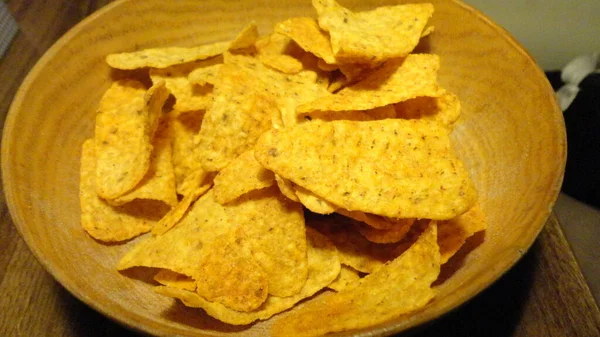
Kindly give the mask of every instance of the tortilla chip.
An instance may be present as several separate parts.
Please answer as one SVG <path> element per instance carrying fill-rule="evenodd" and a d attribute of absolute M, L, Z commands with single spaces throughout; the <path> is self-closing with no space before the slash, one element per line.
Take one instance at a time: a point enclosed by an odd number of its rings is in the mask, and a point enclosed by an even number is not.
<path fill-rule="evenodd" d="M 322 123 L 303 123 L 294 127 L 267 131 L 256 144 L 255 157 L 263 166 L 335 205 L 350 211 L 360 211 L 395 218 L 420 218 L 446 220 L 463 213 L 473 205 L 477 197 L 474 186 L 463 164 L 453 153 L 447 129 L 436 122 L 421 120 L 391 120 L 361 122 L 337 121 Z"/>
<path fill-rule="evenodd" d="M 383 266 L 387 262 L 398 256 L 398 244 L 378 244 L 370 242 L 357 232 L 350 221 L 346 218 L 338 216 L 328 216 L 324 217 L 311 217 L 306 219 L 306 223 L 328 237 L 335 245 L 338 251 L 341 263 L 363 273 L 371 273 Z"/>
<path fill-rule="evenodd" d="M 288 180 L 277 175 L 275 175 L 275 179 L 278 187 L 281 193 L 286 197 L 291 200 L 295 202 L 300 202 L 300 200 L 296 194 L 296 191 L 294 185 Z"/>
<path fill-rule="evenodd" d="M 208 301 L 194 292 L 168 287 L 156 287 L 155 291 L 160 294 L 180 299 L 186 306 L 203 308 L 209 315 L 229 324 L 240 325 L 249 324 L 257 320 L 265 320 L 278 313 L 288 309 L 303 299 L 311 296 L 328 285 L 336 278 L 340 271 L 340 265 L 335 248 L 327 238 L 310 228 L 306 228 L 306 233 L 308 245 L 307 255 L 308 277 L 301 290 L 295 295 L 286 297 L 268 296 L 266 301 L 258 310 L 251 312 L 243 312 L 232 310 L 218 303 Z"/>
<path fill-rule="evenodd" d="M 334 0 L 314 0 L 313 4 L 318 14 L 318 20 L 319 26 L 330 34 L 333 52 L 336 58 L 341 58 L 347 63 L 372 63 L 393 58 L 403 57 L 409 54 L 418 43 L 426 24 L 433 14 L 434 8 L 431 3 L 397 5 L 393 6 L 382 6 L 370 11 L 360 12 L 355 13 L 341 6 Z"/>
<path fill-rule="evenodd" d="M 188 276 L 173 272 L 166 269 L 162 269 L 154 276 L 154 280 L 163 285 L 167 286 L 191 291 L 195 291 L 196 287 L 195 280 L 194 280 Z"/>
<path fill-rule="evenodd" d="M 226 209 L 215 201 L 213 194 L 210 190 L 197 200 L 177 225 L 170 230 L 161 235 L 154 235 L 146 238 L 138 243 L 122 257 L 118 264 L 117 269 L 122 270 L 137 266 L 166 269 L 197 279 L 199 263 L 206 252 L 206 247 L 219 236 L 232 230 L 232 226 L 229 220 Z"/>
<path fill-rule="evenodd" d="M 311 192 L 300 186 L 294 184 L 295 193 L 301 203 L 309 210 L 315 213 L 322 214 L 330 214 L 336 211 L 338 207 L 317 196 Z"/>
<path fill-rule="evenodd" d="M 404 219 L 404 221 L 398 224 L 402 225 L 387 229 L 380 229 L 374 228 L 366 224 L 356 223 L 355 226 L 360 234 L 370 241 L 376 243 L 393 243 L 398 242 L 405 238 L 415 220 L 416 219 Z"/>
<path fill-rule="evenodd" d="M 423 308 L 434 296 L 434 291 L 430 286 L 438 277 L 440 270 L 440 260 L 439 249 L 437 245 L 437 234 L 436 225 L 431 225 L 412 246 L 398 258 L 371 274 L 364 277 L 358 285 L 340 291 L 336 293 L 326 293 L 275 321 L 271 330 L 272 336 L 318 336 L 331 332 L 352 330 L 379 324 L 394 318 Z"/>
<path fill-rule="evenodd" d="M 172 160 L 176 183 L 177 193 L 182 195 L 186 195 L 185 188 L 183 185 L 188 176 L 194 172 L 202 169 L 199 158 L 197 144 L 194 143 L 194 136 L 199 132 L 204 115 L 204 111 L 197 111 L 182 113 L 173 110 L 169 115 L 170 134 L 172 139 Z"/>
<path fill-rule="evenodd" d="M 348 266 L 342 265 L 340 273 L 336 279 L 326 287 L 336 291 L 340 291 L 344 289 L 352 287 L 358 284 L 360 280 L 360 276 L 358 271 Z"/>
<path fill-rule="evenodd" d="M 322 97 L 311 102 L 297 106 L 298 113 L 307 113 L 315 111 L 334 111 L 367 110 L 400 102 L 420 96 L 437 97 L 444 93 L 437 83 L 437 74 L 439 67 L 439 56 L 430 54 L 410 54 L 406 58 L 392 59 L 372 71 L 356 84 L 343 88 L 335 94 Z"/>
<path fill-rule="evenodd" d="M 193 71 L 198 69 L 202 69 L 208 66 L 214 66 L 214 62 L 218 62 L 218 60 L 212 59 L 207 61 L 195 62 L 174 65 L 163 69 L 150 69 L 149 73 L 153 84 L 164 80 L 167 88 L 175 98 L 175 103 L 173 108 L 181 112 L 201 110 L 205 110 L 209 106 L 212 101 L 212 85 L 197 85 L 192 83 L 188 78 L 189 74 Z"/>
<path fill-rule="evenodd" d="M 82 146 L 80 177 L 80 191 L 81 223 L 83 228 L 89 235 L 98 240 L 106 242 L 115 242 L 127 240 L 146 232 L 150 231 L 158 219 L 158 217 L 154 217 L 139 203 L 133 203 L 120 206 L 112 206 L 96 194 L 95 189 L 95 170 L 96 163 L 95 154 L 95 142 L 91 139 L 87 139 Z"/>
<path fill-rule="evenodd" d="M 204 85 L 208 84 L 215 85 L 219 79 L 217 78 L 221 65 L 223 64 L 219 63 L 208 66 L 200 67 L 192 70 L 188 75 L 188 79 L 191 83 L 199 85 Z"/>
<path fill-rule="evenodd" d="M 152 230 L 153 235 L 162 235 L 176 225 L 181 220 L 192 204 L 212 187 L 213 180 L 208 173 L 201 169 L 199 169 L 188 176 L 182 185 L 183 199 L 179 202 L 163 217 L 157 223 Z"/>
<path fill-rule="evenodd" d="M 219 73 L 219 80 L 213 91 L 213 104 L 207 109 L 200 132 L 195 136 L 194 142 L 199 150 L 201 166 L 208 171 L 218 171 L 222 169 L 241 154 L 251 148 L 262 133 L 271 128 L 271 119 L 273 111 L 277 109 L 274 100 L 261 91 L 256 79 L 252 74 L 236 64 L 227 63 L 222 66 Z"/>
<path fill-rule="evenodd" d="M 476 203 L 471 209 L 453 219 L 445 221 L 440 221 L 438 227 L 438 243 L 440 247 L 441 259 L 441 263 L 444 264 L 461 248 L 468 238 L 474 234 L 487 228 L 487 221 L 479 203 Z"/>
<path fill-rule="evenodd" d="M 396 112 L 398 118 L 411 119 L 425 119 L 438 121 L 438 122 L 451 128 L 458 119 L 460 115 L 460 102 L 457 96 L 450 92 L 446 92 L 438 97 L 417 97 L 394 105 Z"/>
<path fill-rule="evenodd" d="M 111 54 L 106 57 L 106 62 L 112 67 L 118 69 L 129 70 L 147 67 L 156 68 L 166 68 L 178 64 L 207 59 L 221 54 L 228 50 L 231 42 L 219 42 L 217 43 L 188 48 L 182 47 L 152 48 L 131 52 Z"/>
<path fill-rule="evenodd" d="M 244 241 L 248 239 L 238 230 L 220 235 L 206 247 L 206 252 L 199 263 L 198 278 L 196 285 L 196 292 L 207 300 L 221 304 L 233 310 L 247 312 L 256 309 L 266 300 L 268 293 L 268 283 L 267 276 L 255 259 L 248 245 Z"/>
<path fill-rule="evenodd" d="M 114 199 L 133 189 L 144 177 L 150 167 L 152 148 L 151 140 L 158 125 L 158 120 L 162 113 L 162 107 L 168 96 L 164 82 L 159 82 L 140 97 L 137 91 L 130 97 L 112 109 L 100 110 L 96 117 L 95 137 L 96 155 L 96 192 L 105 199 Z M 111 89 L 119 86 L 120 82 L 116 82 Z"/>
<path fill-rule="evenodd" d="M 153 140 L 153 150 L 148 171 L 140 183 L 132 190 L 121 196 L 108 201 L 114 205 L 121 205 L 136 199 L 145 199 L 161 201 L 170 206 L 175 206 L 178 202 L 176 190 L 175 177 L 171 160 L 172 156 L 171 140 L 169 136 L 167 122 L 161 124 Z"/>
<path fill-rule="evenodd" d="M 287 36 L 293 40 L 303 49 L 308 52 L 313 54 L 323 60 L 329 66 L 336 64 L 337 62 L 332 50 L 329 34 L 321 29 L 315 19 L 307 17 L 297 17 L 278 23 L 275 27 L 275 31 Z"/>
<path fill-rule="evenodd" d="M 234 200 L 248 192 L 268 187 L 275 184 L 275 179 L 273 173 L 265 169 L 255 160 L 252 148 L 242 154 L 217 174 L 214 180 L 214 188 L 215 198 L 219 203 L 224 204 Z"/>
<path fill-rule="evenodd" d="M 254 45 L 257 40 L 259 36 L 258 28 L 255 22 L 252 22 L 242 29 L 242 30 L 230 44 L 229 46 L 229 50 L 236 50 L 248 48 Z"/>
<path fill-rule="evenodd" d="M 227 204 L 231 223 L 239 223 L 240 229 L 256 260 L 267 275 L 269 294 L 284 297 L 293 295 L 300 291 L 307 277 L 305 228 L 303 210 L 301 205 L 290 201 L 281 194 L 276 186 L 248 193 L 235 201 Z"/>

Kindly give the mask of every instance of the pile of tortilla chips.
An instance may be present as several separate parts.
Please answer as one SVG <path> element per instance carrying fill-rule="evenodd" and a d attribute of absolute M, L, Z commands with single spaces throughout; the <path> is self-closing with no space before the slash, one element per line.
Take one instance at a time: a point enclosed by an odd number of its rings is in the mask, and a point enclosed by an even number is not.
<path fill-rule="evenodd" d="M 278 336 L 311 336 L 374 325 L 423 308 L 436 294 L 432 286 L 441 268 L 469 237 L 487 226 L 466 168 L 453 152 L 449 136 L 461 112 L 458 98 L 436 82 L 440 61 L 437 55 L 412 53 L 422 37 L 434 31 L 427 23 L 434 10 L 430 3 L 383 7 L 364 12 L 353 12 L 330 0 L 313 0 L 318 18 L 291 18 L 275 25 L 272 33 L 262 37 L 253 23 L 243 29 L 233 41 L 187 48 L 174 47 L 108 55 L 109 66 L 131 72 L 131 78 L 115 80 L 99 102 L 94 136 L 82 145 L 80 196 L 83 228 L 94 238 L 104 242 L 122 242 L 146 233 L 120 261 L 117 268 L 148 267 L 157 270 L 155 292 L 179 299 L 187 306 L 203 308 L 206 313 L 224 322 L 239 325 L 269 318 L 320 292 L 324 293 L 275 320 L 271 333 Z"/>

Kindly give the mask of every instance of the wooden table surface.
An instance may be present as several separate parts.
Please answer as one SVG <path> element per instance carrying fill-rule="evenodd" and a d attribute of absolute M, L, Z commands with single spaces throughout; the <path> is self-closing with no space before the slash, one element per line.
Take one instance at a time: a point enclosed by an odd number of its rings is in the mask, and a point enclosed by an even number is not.
<path fill-rule="evenodd" d="M 586 266 L 588 281 L 592 278 L 598 286 L 597 261 L 599 236 L 594 239 L 588 235 L 579 239 L 577 228 L 567 231 L 580 265 L 576 260 L 560 224 L 577 222 L 581 212 L 572 212 L 577 203 L 569 199 L 556 206 L 561 212 L 552 215 L 538 239 L 521 261 L 492 286 L 465 305 L 437 321 L 410 333 L 411 336 L 532 336 L 576 336 L 587 337 L 600 336 L 600 312 L 579 265 Z M 71 337 L 132 336 L 136 335 L 99 314 L 71 295 L 46 272 L 33 256 L 15 229 L 5 202 L 4 194 L 0 189 L 0 336 L 67 336 Z M 4 127 L 4 122 L 10 103 L 25 75 L 51 44 L 72 26 L 112 0 L 45 1 L 41 0 L 4 0 L 19 25 L 19 33 L 0 62 L 0 127 Z M 589 254 L 578 245 L 584 238 L 595 252 Z M 584 223 L 592 232 L 598 233 L 595 224 Z M 598 219 L 597 212 L 586 220 Z"/>

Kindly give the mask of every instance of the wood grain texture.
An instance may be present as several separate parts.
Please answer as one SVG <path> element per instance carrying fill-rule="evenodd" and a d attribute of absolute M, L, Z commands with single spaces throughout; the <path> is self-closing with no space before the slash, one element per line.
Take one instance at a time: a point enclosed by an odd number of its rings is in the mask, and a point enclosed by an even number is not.
<path fill-rule="evenodd" d="M 267 324 L 258 324 L 251 328 L 234 328 L 220 324 L 196 310 L 190 310 L 153 294 L 143 280 L 135 281 L 119 276 L 113 269 L 114 263 L 129 245 L 105 247 L 88 238 L 78 227 L 77 173 L 81 140 L 92 134 L 94 107 L 112 75 L 103 62 L 105 53 L 162 45 L 188 45 L 231 38 L 250 18 L 256 19 L 262 32 L 269 32 L 272 22 L 292 16 L 313 14 L 306 1 L 291 1 L 283 5 L 266 1 L 246 2 L 237 13 L 224 1 L 177 1 L 177 7 L 161 1 L 121 1 L 100 11 L 62 38 L 42 60 L 25 83 L 13 106 L 3 144 L 3 174 L 8 201 L 13 207 L 13 217 L 22 235 L 43 264 L 69 291 L 94 308 L 129 325 L 153 333 L 173 334 L 206 329 L 216 334 L 228 331 L 250 336 L 263 333 Z M 557 195 L 564 158 L 564 132 L 561 118 L 543 75 L 530 58 L 504 32 L 470 9 L 451 1 L 438 1 L 435 19 L 436 35 L 422 48 L 442 54 L 441 82 L 462 98 L 465 117 L 459 126 L 454 140 L 460 154 L 472 169 L 475 181 L 483 191 L 484 207 L 490 215 L 490 230 L 484 241 L 463 260 L 464 267 L 452 274 L 442 286 L 442 298 L 422 314 L 380 329 L 378 333 L 389 334 L 441 314 L 481 291 L 523 255 L 541 229 Z M 4 207 L 2 214 L 0 271 L 2 292 L 7 294 L 1 307 L 11 313 L 0 325 L 7 335 L 30 335 L 51 331 L 53 335 L 80 336 L 113 335 L 121 330 L 72 297 L 40 268 L 13 230 Z M 509 279 L 507 288 L 500 287 L 496 295 L 487 295 L 493 287 L 467 305 L 494 296 L 502 299 L 519 296 L 518 306 L 532 308 L 505 317 L 517 327 L 507 332 L 517 336 L 540 336 L 554 328 L 554 335 L 575 331 L 577 336 L 591 335 L 598 324 L 597 313 L 564 241 L 556 240 L 556 231 L 546 239 L 542 236 L 529 255 L 536 262 L 547 261 L 551 283 L 543 270 Z M 48 45 L 68 27 L 101 4 L 91 1 L 45 3 L 40 1 L 21 2 L 13 1 L 8 4 L 16 13 L 30 13 L 23 22 L 34 22 L 38 14 L 47 25 L 24 40 L 25 33 L 20 34 L 0 67 L 2 78 L 21 78 L 43 51 L 35 46 Z M 19 81 L 2 92 L 3 116 Z M 452 323 L 463 322 L 475 312 L 485 319 L 485 314 L 475 309 L 470 312 L 463 309 L 455 312 L 467 312 Z M 149 26 L 143 19 L 154 6 L 161 10 Z M 352 8 L 359 8 L 366 3 L 341 1 Z M 561 305 L 567 306 L 570 316 L 562 319 Z M 25 56 L 22 62 L 15 53 L 21 48 Z M 50 28 L 49 23 L 57 21 L 59 28 Z M 521 283 L 528 293 L 518 293 Z M 548 223 L 560 232 L 556 221 Z M 581 300 L 561 293 L 581 296 Z"/>

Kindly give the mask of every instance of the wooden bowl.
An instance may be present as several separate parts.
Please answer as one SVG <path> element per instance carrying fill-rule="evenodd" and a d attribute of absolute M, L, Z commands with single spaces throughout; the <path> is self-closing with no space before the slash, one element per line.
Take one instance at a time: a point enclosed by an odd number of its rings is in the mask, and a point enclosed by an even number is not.
<path fill-rule="evenodd" d="M 290 17 L 315 15 L 309 0 L 272 0 L 227 2 L 218 0 L 126 1 L 112 3 L 83 21 L 61 38 L 41 59 L 26 78 L 15 98 L 6 121 L 2 146 L 2 168 L 5 195 L 15 224 L 34 254 L 50 273 L 75 296 L 100 312 L 134 329 L 157 335 L 210 336 L 216 335 L 257 336 L 266 334 L 271 321 L 261 322 L 248 327 L 234 327 L 219 323 L 196 309 L 187 309 L 173 300 L 153 293 L 149 284 L 123 276 L 115 270 L 116 261 L 136 240 L 123 245 L 104 245 L 93 240 L 81 229 L 78 190 L 80 147 L 84 139 L 92 136 L 96 105 L 111 80 L 111 72 L 103 58 L 109 53 L 159 46 L 188 46 L 233 38 L 240 27 L 252 20 L 256 21 L 262 34 L 270 32 L 273 23 Z M 480 193 L 482 206 L 489 219 L 489 228 L 479 244 L 455 265 L 459 265 L 439 287 L 439 296 L 422 311 L 360 332 L 370 331 L 374 335 L 399 332 L 441 316 L 476 295 L 497 279 L 525 253 L 541 230 L 551 211 L 561 186 L 566 156 L 565 125 L 553 92 L 544 75 L 530 55 L 505 31 L 479 12 L 456 0 L 433 0 L 436 10 L 432 21 L 436 29 L 425 48 L 441 56 L 440 82 L 460 97 L 464 115 L 452 135 L 456 150 L 469 169 Z M 395 1 L 348 1 L 341 2 L 351 9 L 373 8 L 376 4 Z"/>

